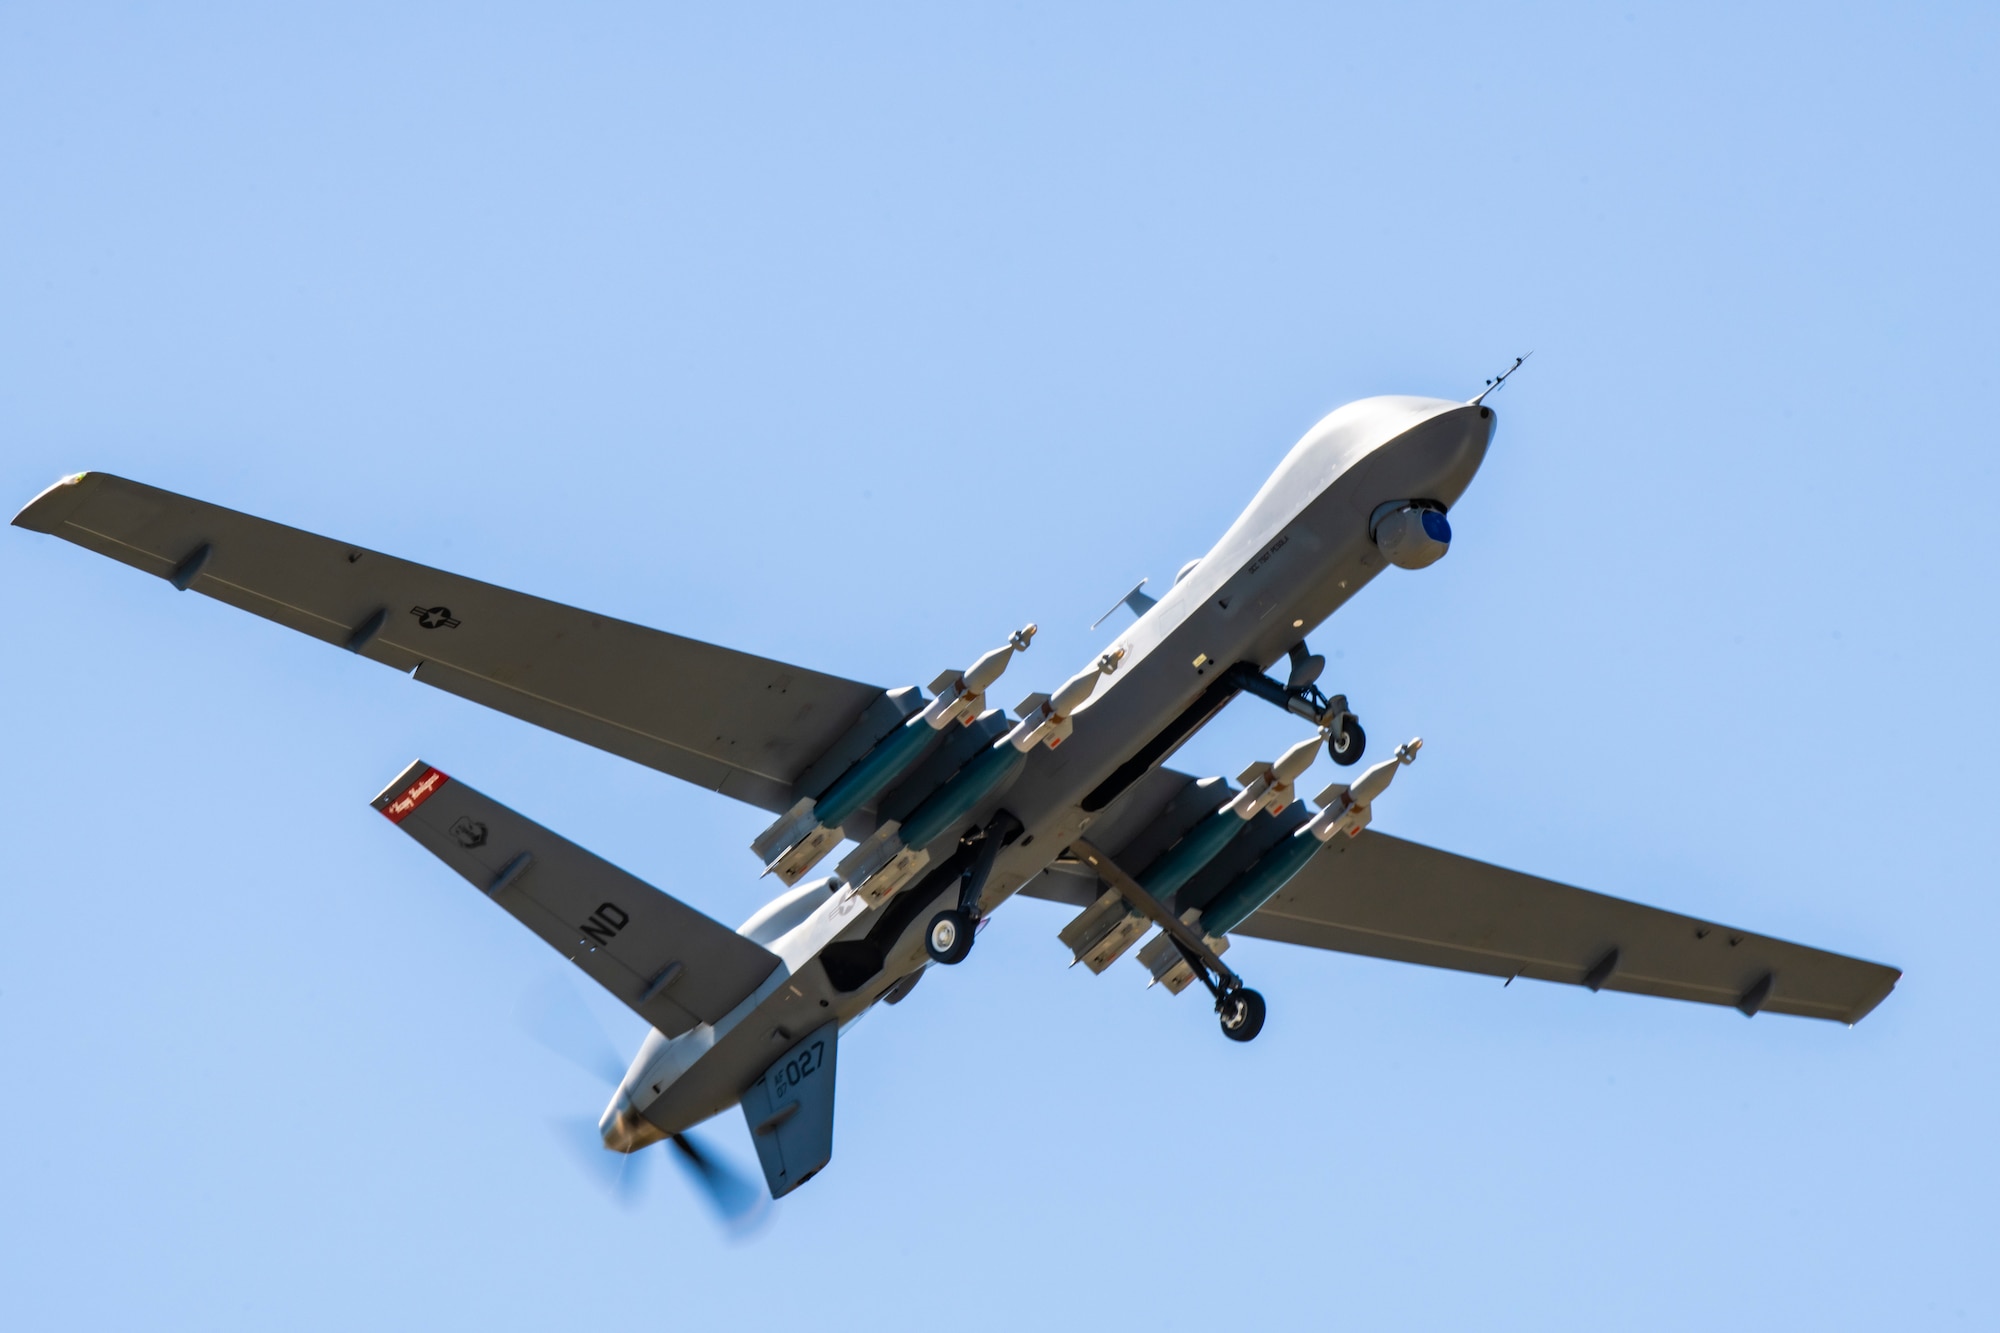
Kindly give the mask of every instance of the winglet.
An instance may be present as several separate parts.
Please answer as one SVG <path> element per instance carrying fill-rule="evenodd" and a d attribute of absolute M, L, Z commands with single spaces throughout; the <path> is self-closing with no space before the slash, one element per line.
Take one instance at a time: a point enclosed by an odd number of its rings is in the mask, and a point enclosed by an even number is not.
<path fill-rule="evenodd" d="M 80 504 L 85 494 L 80 485 L 93 474 L 86 472 L 79 472 L 63 477 L 42 491 L 13 517 L 12 525 L 33 531 L 52 533 Z"/>
<path fill-rule="evenodd" d="M 1876 991 L 1862 999 L 1843 1019 L 1850 1027 L 1870 1014 L 1895 988 L 1902 975 L 1900 970 L 1887 968 L 1889 974 Z"/>

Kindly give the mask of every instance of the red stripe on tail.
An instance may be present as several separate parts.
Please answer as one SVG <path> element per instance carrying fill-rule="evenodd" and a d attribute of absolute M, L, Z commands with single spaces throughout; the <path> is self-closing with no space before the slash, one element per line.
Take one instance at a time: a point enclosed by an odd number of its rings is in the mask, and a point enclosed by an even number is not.
<path fill-rule="evenodd" d="M 383 809 L 382 813 L 393 823 L 399 824 L 451 779 L 439 770 L 430 769 Z"/>

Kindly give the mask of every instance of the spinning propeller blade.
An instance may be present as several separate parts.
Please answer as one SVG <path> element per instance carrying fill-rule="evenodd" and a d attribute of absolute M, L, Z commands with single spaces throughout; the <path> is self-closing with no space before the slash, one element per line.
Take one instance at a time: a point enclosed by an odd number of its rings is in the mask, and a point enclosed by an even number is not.
<path fill-rule="evenodd" d="M 702 1190 L 723 1223 L 733 1235 L 745 1235 L 768 1215 L 770 1201 L 763 1190 L 732 1169 L 712 1152 L 704 1152 L 685 1133 L 673 1135 L 670 1140 L 689 1176 Z"/>
<path fill-rule="evenodd" d="M 564 978 L 551 978 L 525 996 L 517 1014 L 527 1035 L 553 1054 L 612 1089 L 619 1086 L 627 1066 L 603 1028 Z M 718 1153 L 702 1147 L 684 1133 L 670 1136 L 675 1157 L 731 1236 L 747 1235 L 769 1214 L 770 1199 L 757 1183 L 733 1170 Z M 600 1135 L 598 1119 L 578 1116 L 559 1120 L 556 1125 L 573 1158 L 623 1207 L 636 1207 L 645 1190 L 655 1153 L 645 1148 L 629 1154 L 607 1150 Z"/>

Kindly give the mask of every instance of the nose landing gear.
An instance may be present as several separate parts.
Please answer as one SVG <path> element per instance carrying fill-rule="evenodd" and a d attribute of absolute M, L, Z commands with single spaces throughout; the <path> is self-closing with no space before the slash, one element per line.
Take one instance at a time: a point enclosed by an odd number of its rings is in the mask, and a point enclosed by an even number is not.
<path fill-rule="evenodd" d="M 1229 679 L 1236 687 L 1319 726 L 1328 737 L 1328 753 L 1337 765 L 1350 766 L 1361 760 L 1367 739 L 1344 694 L 1326 696 L 1315 683 L 1324 667 L 1324 658 L 1308 653 L 1303 640 L 1290 649 L 1291 671 L 1284 685 L 1264 674 L 1253 662 L 1240 662 L 1230 669 Z"/>
<path fill-rule="evenodd" d="M 1366 736 L 1357 718 L 1343 708 L 1329 729 L 1327 743 L 1328 753 L 1335 763 L 1342 766 L 1351 766 L 1359 760 L 1365 748 Z M 1344 706 L 1345 700 L 1342 695 L 1339 700 Z"/>

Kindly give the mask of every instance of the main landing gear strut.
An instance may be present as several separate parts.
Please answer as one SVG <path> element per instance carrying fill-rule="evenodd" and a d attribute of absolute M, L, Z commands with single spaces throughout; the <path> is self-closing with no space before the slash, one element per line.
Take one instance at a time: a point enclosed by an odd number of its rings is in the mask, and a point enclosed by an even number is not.
<path fill-rule="evenodd" d="M 1130 905 L 1159 926 L 1213 997 L 1223 1035 L 1234 1041 L 1247 1042 L 1257 1037 L 1264 1023 L 1267 1009 L 1262 995 L 1251 989 L 1208 947 L 1202 935 L 1172 913 L 1102 851 L 1081 838 L 1071 843 L 1070 852 L 1079 858 Z"/>
<path fill-rule="evenodd" d="M 971 950 L 980 916 L 980 901 L 998 853 L 1024 830 L 1020 821 L 1009 812 L 1001 810 L 986 826 L 965 840 L 978 848 L 962 875 L 957 905 L 935 914 L 926 933 L 926 951 L 934 962 L 952 966 L 961 962 Z"/>
<path fill-rule="evenodd" d="M 1210 951 L 1204 946 L 1199 954 L 1178 935 L 1170 935 L 1173 943 L 1195 975 L 1212 994 L 1223 1035 L 1233 1041 L 1246 1042 L 1253 1040 L 1262 1029 L 1266 1015 L 1266 1004 L 1260 993 L 1249 988 Z"/>

